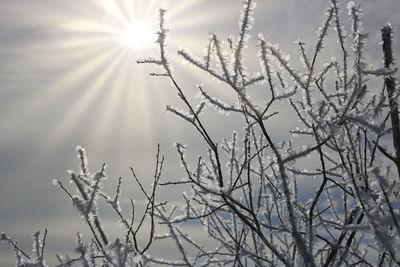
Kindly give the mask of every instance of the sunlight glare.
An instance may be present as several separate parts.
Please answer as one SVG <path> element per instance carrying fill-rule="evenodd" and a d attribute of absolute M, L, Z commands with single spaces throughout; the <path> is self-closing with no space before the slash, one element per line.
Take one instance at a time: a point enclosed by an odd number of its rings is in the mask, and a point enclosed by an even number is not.
<path fill-rule="evenodd" d="M 132 49 L 139 50 L 140 50 L 151 44 L 154 40 L 155 36 L 151 28 L 148 23 L 142 22 L 134 22 L 129 24 L 128 24 L 122 32 L 120 37 L 123 44 L 125 46 Z"/>

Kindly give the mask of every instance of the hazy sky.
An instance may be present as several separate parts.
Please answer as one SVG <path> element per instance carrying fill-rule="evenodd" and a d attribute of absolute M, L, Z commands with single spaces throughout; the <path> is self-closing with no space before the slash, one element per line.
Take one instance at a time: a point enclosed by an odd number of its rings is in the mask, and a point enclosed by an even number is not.
<path fill-rule="evenodd" d="M 157 143 L 161 145 L 162 152 L 167 156 L 164 178 L 173 180 L 181 175 L 176 153 L 172 146 L 175 141 L 180 141 L 195 149 L 203 148 L 197 134 L 181 120 L 165 112 L 165 105 L 177 102 L 177 96 L 167 80 L 149 77 L 147 73 L 157 71 L 155 67 L 135 64 L 135 58 L 158 54 L 155 45 L 149 43 L 140 49 L 128 49 L 117 35 L 126 28 L 128 21 L 138 21 L 148 25 L 155 32 L 159 6 L 167 9 L 167 22 L 169 26 L 168 51 L 178 79 L 190 96 L 195 94 L 196 84 L 203 83 L 218 97 L 229 97 L 229 93 L 217 89 L 219 85 L 209 81 L 207 76 L 187 65 L 183 65 L 175 51 L 180 47 L 188 48 L 200 56 L 211 31 L 224 39 L 237 32 L 239 15 L 242 2 L 238 0 L 71 0 L 0 0 L 0 230 L 16 237 L 25 249 L 30 250 L 32 233 L 48 228 L 47 255 L 50 264 L 56 253 L 71 253 L 77 231 L 86 232 L 85 227 L 66 196 L 50 182 L 55 177 L 68 181 L 67 169 L 78 169 L 78 162 L 74 149 L 78 144 L 86 148 L 89 158 L 89 166 L 94 172 L 106 161 L 109 178 L 107 186 L 112 192 L 120 175 L 127 182 L 123 191 L 127 196 L 141 198 L 130 179 L 128 166 L 133 166 L 146 182 L 152 176 Z M 294 42 L 300 37 L 312 46 L 315 42 L 316 31 L 324 19 L 323 13 L 329 2 L 324 0 L 260 0 L 255 15 L 256 20 L 252 35 L 262 32 L 267 40 L 277 44 L 294 58 L 297 54 Z M 362 5 L 365 12 L 364 27 L 370 34 L 368 50 L 370 59 L 379 65 L 381 56 L 380 37 L 380 27 L 389 21 L 393 24 L 395 32 L 400 30 L 400 0 L 363 0 Z M 216 137 L 229 136 L 232 123 L 227 126 L 209 118 L 208 123 Z M 0 266 L 9 266 L 14 255 L 7 245 L 0 243 Z M 255 59 L 256 42 L 249 43 L 251 68 L 257 69 L 258 63 Z M 400 34 L 394 34 L 396 58 L 400 58 Z M 173 199 L 176 195 L 163 192 L 160 198 Z M 345 16 L 347 2 L 338 0 Z M 112 221 L 106 216 L 106 223 L 114 233 Z"/>

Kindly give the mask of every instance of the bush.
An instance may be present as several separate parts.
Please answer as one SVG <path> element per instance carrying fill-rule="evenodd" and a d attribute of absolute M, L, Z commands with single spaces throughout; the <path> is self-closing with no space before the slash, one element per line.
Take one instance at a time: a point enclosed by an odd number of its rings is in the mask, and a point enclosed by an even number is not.
<path fill-rule="evenodd" d="M 347 6 L 351 24 L 351 34 L 346 35 L 337 1 L 332 0 L 326 12 L 326 18 L 319 31 L 313 50 L 308 54 L 305 42 L 298 41 L 299 57 L 303 67 L 292 67 L 298 63 L 290 60 L 277 46 L 266 41 L 262 35 L 258 35 L 260 73 L 249 73 L 242 61 L 249 38 L 255 1 L 245 0 L 240 20 L 238 36 L 222 42 L 215 34 L 211 35 L 203 57 L 196 57 L 185 49 L 178 52 L 183 59 L 234 91 L 238 101 L 227 104 L 210 95 L 203 86 L 198 86 L 200 101 L 194 105 L 174 76 L 166 51 L 167 30 L 164 19 L 165 10 L 160 10 L 160 21 L 158 34 L 159 56 L 137 61 L 157 65 L 162 72 L 150 74 L 170 80 L 187 111 L 167 105 L 167 110 L 189 123 L 208 147 L 207 155 L 190 164 L 185 157 L 185 146 L 179 142 L 175 145 L 186 175 L 183 180 L 160 182 L 164 160 L 158 149 L 154 180 L 150 192 L 146 191 L 132 168 L 132 173 L 144 195 L 147 203 L 143 217 L 135 217 L 135 206 L 132 201 L 132 215 L 129 219 L 122 215 L 119 201 L 121 178 L 115 195 L 111 196 L 102 190 L 105 165 L 95 174 L 87 170 L 87 159 L 83 148 L 76 148 L 82 165 L 79 173 L 70 173 L 77 192 L 75 196 L 59 181 L 54 181 L 69 197 L 88 226 L 94 240 L 86 246 L 79 235 L 75 258 L 58 258 L 60 266 L 131 266 L 135 265 L 214 266 L 230 265 L 237 266 L 339 266 L 343 265 L 384 266 L 400 265 L 399 185 L 400 163 L 400 134 L 395 73 L 391 46 L 392 36 L 390 24 L 382 28 L 384 67 L 372 68 L 365 59 L 365 42 L 367 35 L 362 32 L 360 7 L 351 2 Z M 201 118 L 207 104 L 222 114 L 236 114 L 242 121 L 230 138 L 218 143 Z M 108 239 L 98 215 L 98 199 L 103 199 L 111 206 L 126 229 L 126 235 L 113 242 Z M 41 242 L 39 233 L 35 234 L 34 257 L 22 251 L 15 242 L 3 233 L 1 237 L 15 248 L 18 266 L 45 266 L 43 251 L 46 233 Z M 180 207 L 156 201 L 157 190 L 160 186 L 189 188 L 191 192 L 182 194 L 183 201 Z M 217 247 L 203 247 L 182 230 L 183 225 L 192 221 L 200 222 L 210 239 L 216 240 Z M 154 240 L 165 239 L 175 243 L 179 259 L 162 259 L 148 252 Z M 277 119 L 288 120 L 277 112 L 286 104 L 298 121 L 291 126 L 287 136 L 277 136 L 270 122 Z M 308 200 L 299 194 L 307 185 L 304 181 L 313 177 L 317 191 Z M 336 58 L 325 59 L 324 45 L 331 45 L 337 48 Z M 376 88 L 371 75 L 384 78 L 384 89 Z M 167 225 L 168 233 L 156 233 L 156 225 Z M 139 240 L 138 233 L 148 231 L 148 240 Z M 328 34 L 335 36 L 337 43 L 327 42 Z"/>

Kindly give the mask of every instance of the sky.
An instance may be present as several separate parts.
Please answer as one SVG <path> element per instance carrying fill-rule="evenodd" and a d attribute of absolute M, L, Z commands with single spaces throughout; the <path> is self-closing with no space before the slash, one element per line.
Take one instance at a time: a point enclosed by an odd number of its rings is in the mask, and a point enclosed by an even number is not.
<path fill-rule="evenodd" d="M 183 62 L 176 52 L 181 47 L 190 49 L 194 54 L 201 55 L 211 31 L 223 39 L 237 33 L 242 2 L 238 0 L 88 0 L 74 1 L 52 0 L 0 0 L 0 230 L 18 239 L 21 246 L 29 251 L 31 247 L 31 236 L 38 230 L 48 230 L 46 255 L 50 264 L 54 261 L 55 253 L 65 254 L 72 252 L 76 232 L 88 232 L 65 194 L 51 184 L 52 179 L 56 178 L 68 183 L 68 170 L 79 168 L 75 147 L 79 144 L 87 150 L 90 169 L 94 171 L 100 168 L 104 161 L 107 165 L 108 180 L 105 186 L 113 192 L 119 176 L 123 177 L 123 195 L 143 199 L 131 179 L 129 166 L 133 167 L 148 186 L 154 169 L 157 143 L 166 157 L 166 165 L 163 178 L 172 180 L 183 175 L 179 167 L 178 156 L 172 145 L 177 141 L 186 144 L 192 149 L 189 158 L 203 151 L 205 147 L 196 132 L 181 120 L 165 112 L 165 104 L 176 104 L 178 99 L 168 80 L 152 77 L 147 73 L 157 71 L 157 67 L 136 64 L 136 59 L 158 54 L 155 43 L 146 41 L 146 38 L 156 38 L 158 11 L 160 7 L 167 9 L 166 22 L 169 28 L 167 43 L 167 51 L 177 79 L 191 98 L 196 94 L 196 84 L 203 83 L 215 96 L 229 100 L 233 95 L 206 75 Z M 299 38 L 314 44 L 316 33 L 324 18 L 323 12 L 329 1 L 315 0 L 260 0 L 255 11 L 255 23 L 251 36 L 263 33 L 268 41 L 280 44 L 281 49 L 295 57 L 297 53 L 294 42 Z M 362 4 L 364 12 L 364 30 L 369 33 L 367 52 L 369 59 L 379 65 L 381 60 L 380 28 L 390 21 L 394 27 L 394 45 L 395 57 L 400 58 L 400 2 L 396 0 L 363 0 L 356 2 Z M 229 120 L 208 116 L 207 121 L 213 135 L 219 138 L 229 137 L 236 124 L 235 119 Z M 142 24 L 143 45 L 128 46 L 129 41 L 122 36 L 132 23 Z M 14 255 L 8 245 L 0 242 L 0 266 L 11 266 Z M 250 69 L 257 70 L 256 43 L 254 39 L 250 42 L 247 62 Z M 105 223 L 113 234 L 118 232 L 112 214 L 105 213 Z M 179 201 L 176 193 L 161 192 L 160 199 Z M 155 245 L 160 254 L 169 254 L 168 249 Z M 345 14 L 347 1 L 338 0 Z"/>

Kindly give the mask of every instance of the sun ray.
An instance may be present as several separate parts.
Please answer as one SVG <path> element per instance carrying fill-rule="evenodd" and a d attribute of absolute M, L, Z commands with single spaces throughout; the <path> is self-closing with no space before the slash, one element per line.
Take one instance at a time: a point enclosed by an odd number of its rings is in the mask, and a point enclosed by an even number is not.
<path fill-rule="evenodd" d="M 126 17 L 122 11 L 116 3 L 116 1 L 115 1 L 107 0 L 109 1 L 105 1 L 105 11 L 106 9 L 109 16 L 107 16 L 120 24 L 122 23 L 126 23 Z"/>
<path fill-rule="evenodd" d="M 111 74 L 115 67 L 116 63 L 115 56 L 122 51 L 118 50 L 115 50 L 106 57 L 103 62 L 111 61 L 107 64 L 97 64 L 97 69 L 101 69 L 101 75 L 98 75 L 95 68 L 91 73 L 92 76 L 97 76 L 93 81 L 90 87 L 86 88 L 81 88 L 83 93 L 79 95 L 79 99 L 71 106 L 69 107 L 67 111 L 61 119 L 60 117 L 58 124 L 54 126 L 51 138 L 49 140 L 49 144 L 54 144 L 63 140 L 65 136 L 69 134 L 75 127 L 79 121 L 84 119 L 87 115 L 88 107 L 93 108 L 92 104 L 106 82 L 110 77 Z"/>
<path fill-rule="evenodd" d="M 109 137 L 112 132 L 110 129 L 118 130 L 121 128 L 119 124 L 120 124 L 121 116 L 125 116 L 127 114 L 123 114 L 121 105 L 123 105 L 124 101 L 124 96 L 128 90 L 132 90 L 135 88 L 126 88 L 123 83 L 128 76 L 128 71 L 131 70 L 130 65 L 133 63 L 126 59 L 126 55 L 130 53 L 127 51 L 123 51 L 116 60 L 118 62 L 114 69 L 113 77 L 108 86 L 109 88 L 113 88 L 108 97 L 104 99 L 101 105 L 102 108 L 98 110 L 98 114 L 93 117 L 99 118 L 96 122 L 93 128 L 94 129 L 94 133 L 91 139 L 91 146 L 100 147 L 107 142 Z"/>
<path fill-rule="evenodd" d="M 32 99 L 34 103 L 41 103 L 42 108 L 50 108 L 58 103 L 63 98 L 67 95 L 72 95 L 78 92 L 75 92 L 83 89 L 78 85 L 83 81 L 107 62 L 119 50 L 115 47 L 105 46 L 99 46 L 91 51 L 86 49 L 82 51 L 82 54 L 78 53 L 76 59 L 69 63 L 69 65 L 75 66 L 61 76 L 53 78 L 51 82 L 44 86 L 36 96 Z M 46 103 L 42 103 L 41 99 L 47 99 Z"/>
<path fill-rule="evenodd" d="M 134 2 L 135 1 L 125 0 L 123 2 L 126 9 L 126 11 L 128 14 L 128 18 L 130 17 L 134 17 L 135 15 L 134 4 L 133 6 Z"/>
<path fill-rule="evenodd" d="M 123 70 L 126 66 L 118 60 L 130 56 L 129 49 L 121 45 L 121 41 L 117 43 L 114 37 L 122 27 L 132 20 L 126 17 L 130 16 L 129 12 L 121 12 L 124 7 L 116 4 L 111 1 L 103 2 L 103 8 L 105 8 L 109 14 L 108 18 L 103 21 L 114 21 L 107 25 L 88 20 L 78 20 L 62 25 L 62 30 L 70 35 L 75 36 L 65 46 L 76 49 L 82 48 L 77 54 L 77 59 L 82 63 L 76 64 L 78 68 L 72 70 L 61 77 L 47 87 L 48 89 L 42 91 L 48 99 L 52 99 L 48 105 L 48 108 L 59 101 L 66 94 L 72 94 L 71 88 L 75 88 L 79 87 L 79 80 L 83 87 L 82 80 L 86 80 L 98 73 L 91 86 L 85 89 L 79 98 L 59 120 L 59 123 L 54 128 L 51 139 L 52 144 L 59 142 L 79 125 L 79 121 L 85 120 L 86 115 L 96 99 L 102 99 L 102 105 L 104 109 L 98 114 L 93 114 L 93 118 L 105 118 L 96 127 L 96 132 L 102 133 L 92 139 L 98 144 L 102 141 L 106 140 L 110 130 L 107 125 L 112 123 L 115 116 L 113 113 L 123 99 L 122 95 L 126 94 L 126 90 L 110 90 L 109 97 L 105 98 L 99 98 L 99 94 L 103 91 L 102 87 L 107 83 L 108 86 L 115 88 L 121 84 L 117 79 L 126 80 L 131 74 Z M 127 31 L 132 31 L 136 35 L 139 30 L 140 39 L 123 40 L 129 42 L 132 47 L 138 46 L 138 48 L 147 44 L 152 41 L 150 37 L 154 38 L 155 36 L 146 35 L 150 29 L 132 29 L 128 28 Z M 85 34 L 91 33 L 89 37 L 101 37 L 97 40 L 107 44 L 108 51 L 103 51 L 97 55 L 87 48 L 83 49 L 88 44 L 96 43 L 96 38 L 88 38 Z M 99 44 L 95 44 L 92 49 L 101 51 Z M 143 103 L 148 100 L 143 98 L 143 90 L 141 90 L 140 97 Z M 141 82 L 139 90 L 145 86 L 144 82 Z M 111 76 L 114 78 L 113 82 L 108 82 Z M 140 10 L 134 10 L 135 13 L 140 13 Z M 51 91 L 51 88 L 59 88 L 56 90 Z M 126 38 L 132 38 L 132 36 L 126 36 Z M 107 66 L 105 69 L 99 66 Z M 82 36 L 80 43 L 79 36 Z M 102 39 L 102 33 L 105 34 Z M 111 49 L 112 42 L 114 46 Z"/>
<path fill-rule="evenodd" d="M 58 119 L 49 135 L 49 146 L 55 146 L 59 145 L 68 138 L 79 128 L 88 129 L 88 143 L 99 151 L 115 137 L 117 131 L 120 137 L 116 140 L 121 144 L 142 144 L 146 140 L 151 143 L 155 135 L 154 130 L 160 122 L 153 116 L 152 103 L 164 103 L 165 99 L 170 97 L 170 90 L 148 90 L 148 69 L 144 68 L 133 67 L 133 58 L 157 53 L 157 49 L 155 44 L 160 2 L 155 0 L 143 1 L 122 0 L 118 2 L 109 0 L 93 1 L 93 10 L 97 11 L 96 17 L 92 14 L 82 17 L 84 11 L 80 10 L 79 16 L 64 15 L 56 24 L 56 28 L 60 31 L 59 37 L 48 41 L 54 52 L 73 51 L 73 56 L 65 59 L 69 66 L 75 66 L 71 70 L 65 71 L 63 75 L 54 79 L 44 87 L 35 99 L 38 101 L 45 98 L 49 100 L 42 106 L 42 110 L 52 110 L 56 104 L 65 99 L 73 103 L 69 107 L 64 106 L 60 107 Z M 181 1 L 167 9 L 169 27 L 179 30 L 184 28 L 183 18 L 178 14 L 194 8 L 199 1 Z M 188 43 L 187 38 L 182 39 L 168 40 L 171 52 L 183 43 Z M 201 24 L 200 15 L 195 17 L 190 21 L 191 25 Z M 171 61 L 179 65 L 182 61 L 171 53 Z M 63 32 L 65 38 L 61 38 Z M 35 46 L 40 47 L 38 42 Z"/>
<path fill-rule="evenodd" d="M 148 2 L 148 4 L 143 7 L 140 8 L 144 10 L 143 13 L 143 18 L 148 20 L 152 20 L 155 22 L 157 21 L 158 17 L 158 12 L 154 12 L 157 11 L 159 10 L 157 9 L 163 8 L 161 7 L 159 2 L 155 0 L 152 0 Z"/>
<path fill-rule="evenodd" d="M 137 69 L 137 77 L 129 76 L 124 81 L 125 86 L 131 89 L 126 91 L 124 97 L 122 114 L 125 114 L 121 119 L 122 130 L 121 135 L 121 142 L 124 144 L 132 144 L 132 146 L 143 145 L 149 145 L 154 142 L 154 129 L 151 124 L 151 119 L 154 113 L 153 107 L 155 95 L 150 92 L 148 83 L 146 81 L 146 72 L 141 69 Z M 135 84 L 134 88 L 129 86 Z"/>
<path fill-rule="evenodd" d="M 180 1 L 175 5 L 174 6 L 168 5 L 168 1 L 163 4 L 166 5 L 162 8 L 165 8 L 168 12 L 168 14 L 166 14 L 170 17 L 173 17 L 178 14 L 185 14 L 185 10 L 186 12 L 192 6 L 196 3 L 200 1 L 198 0 L 195 0 L 191 1 Z"/>

